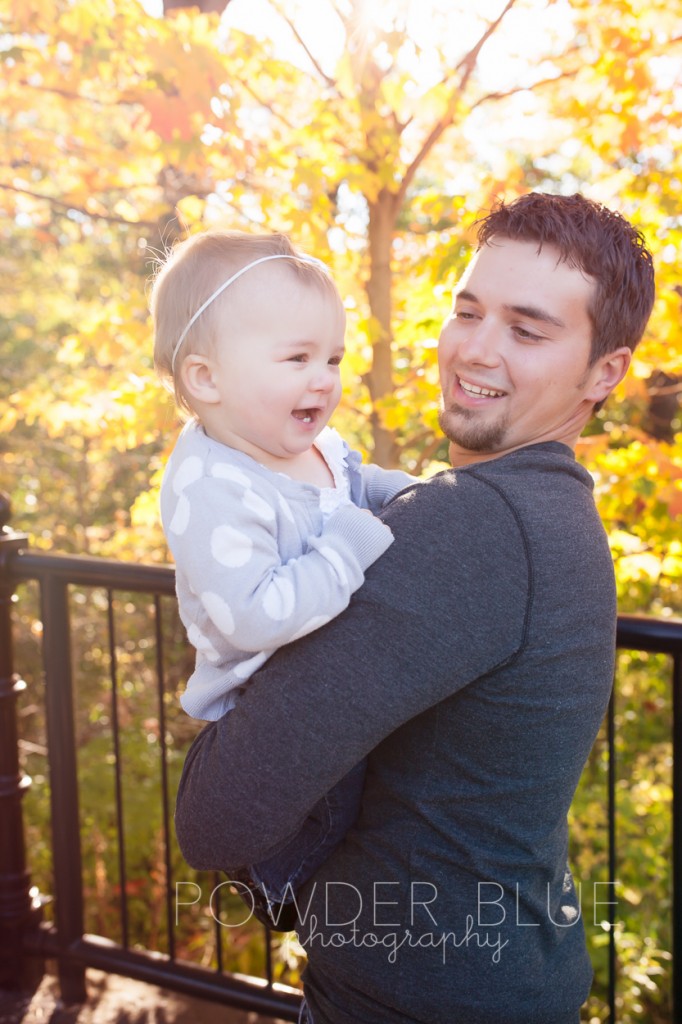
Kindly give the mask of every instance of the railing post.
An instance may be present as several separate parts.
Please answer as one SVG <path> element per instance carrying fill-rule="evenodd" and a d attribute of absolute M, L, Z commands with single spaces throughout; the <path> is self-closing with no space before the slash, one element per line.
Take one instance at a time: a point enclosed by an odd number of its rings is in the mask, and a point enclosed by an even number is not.
<path fill-rule="evenodd" d="M 11 555 L 27 544 L 27 536 L 11 531 L 8 526 L 10 503 L 5 494 L 0 494 L 0 988 L 20 988 L 29 985 L 42 971 L 42 965 L 27 959 L 23 939 L 27 930 L 37 928 L 41 918 L 41 907 L 36 890 L 32 889 L 26 859 L 22 806 L 22 798 L 31 783 L 30 778 L 21 772 L 19 760 L 16 698 L 25 688 L 25 682 L 14 672 L 11 610 L 14 588 L 9 565 Z"/>
<path fill-rule="evenodd" d="M 673 852 L 673 894 L 672 921 L 673 989 L 672 993 L 673 1009 L 673 1024 L 682 1023 L 682 854 L 682 651 L 678 651 L 673 658 Z"/>
<path fill-rule="evenodd" d="M 46 710 L 48 750 L 51 784 L 52 844 L 55 887 L 55 920 L 59 947 L 63 952 L 57 963 L 61 995 L 66 1004 L 83 1003 L 87 997 L 84 964 L 70 958 L 69 951 L 83 938 L 84 922 L 82 868 L 78 790 L 78 776 L 71 660 L 71 635 L 67 583 L 49 574 L 41 582 L 41 615 L 43 623 L 43 654 L 46 677 Z"/>

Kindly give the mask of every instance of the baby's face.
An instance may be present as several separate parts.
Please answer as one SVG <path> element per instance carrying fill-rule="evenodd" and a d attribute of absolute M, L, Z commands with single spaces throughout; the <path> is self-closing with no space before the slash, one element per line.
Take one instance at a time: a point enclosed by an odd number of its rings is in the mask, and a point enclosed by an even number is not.
<path fill-rule="evenodd" d="M 301 283 L 288 268 L 271 264 L 256 269 L 237 283 L 225 306 L 230 318 L 212 356 L 212 372 L 217 401 L 212 409 L 208 432 L 224 443 L 243 451 L 266 465 L 296 457 L 309 449 L 337 406 L 341 395 L 340 364 L 344 354 L 345 314 L 341 301 L 315 284 Z"/>

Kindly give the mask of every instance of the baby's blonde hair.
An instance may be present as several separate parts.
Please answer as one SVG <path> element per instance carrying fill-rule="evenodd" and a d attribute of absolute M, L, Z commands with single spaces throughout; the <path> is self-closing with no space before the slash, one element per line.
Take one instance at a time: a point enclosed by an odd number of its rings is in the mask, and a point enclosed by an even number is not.
<path fill-rule="evenodd" d="M 225 333 L 226 312 L 229 308 L 230 288 L 214 299 L 183 334 L 197 312 L 222 284 L 244 267 L 264 257 L 286 256 L 291 258 L 276 263 L 289 267 L 301 283 L 314 286 L 341 302 L 341 298 L 331 277 L 321 263 L 297 251 L 285 235 L 276 233 L 259 235 L 225 230 L 209 230 L 191 236 L 175 245 L 161 265 L 154 279 L 150 297 L 150 306 L 154 330 L 154 363 L 161 380 L 174 395 L 176 403 L 181 412 L 193 415 L 193 411 L 183 391 L 178 367 L 187 353 L 209 353 Z"/>

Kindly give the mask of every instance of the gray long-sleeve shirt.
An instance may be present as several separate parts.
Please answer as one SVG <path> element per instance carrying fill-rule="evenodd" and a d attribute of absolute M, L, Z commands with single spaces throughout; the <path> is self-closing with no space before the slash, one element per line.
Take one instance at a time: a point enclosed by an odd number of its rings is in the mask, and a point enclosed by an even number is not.
<path fill-rule="evenodd" d="M 308 953 L 306 991 L 316 1024 L 560 1024 L 575 1020 L 592 980 L 577 894 L 567 869 L 567 811 L 608 701 L 613 675 L 616 611 L 612 560 L 592 496 L 592 480 L 565 445 L 549 442 L 438 476 L 401 494 L 382 514 L 396 536 L 392 548 L 368 571 L 365 583 L 338 620 L 280 652 L 258 673 L 232 713 L 204 730 L 188 755 L 176 810 L 177 837 L 191 865 L 221 869 L 260 860 L 294 832 L 309 808 L 361 758 L 370 755 L 361 815 L 353 830 L 300 895 L 300 937 Z"/>

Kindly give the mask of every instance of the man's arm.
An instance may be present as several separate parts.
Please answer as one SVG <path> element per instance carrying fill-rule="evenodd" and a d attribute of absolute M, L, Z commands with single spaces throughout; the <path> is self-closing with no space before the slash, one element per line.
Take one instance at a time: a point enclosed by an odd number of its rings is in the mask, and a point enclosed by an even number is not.
<path fill-rule="evenodd" d="M 348 609 L 325 627 L 280 651 L 254 676 L 233 711 L 203 730 L 188 754 L 178 797 L 175 823 L 182 851 L 189 863 L 200 868 L 234 868 L 264 859 L 293 834 L 317 800 L 395 729 L 461 687 L 514 657 L 522 645 L 530 591 L 528 568 L 516 520 L 502 499 L 484 484 L 464 475 L 454 483 L 454 474 L 446 474 L 398 498 L 383 515 L 395 534 L 395 543 L 371 569 Z"/>

